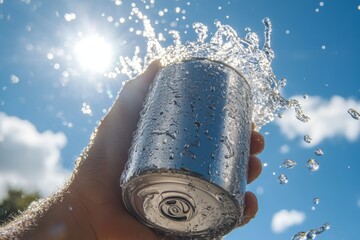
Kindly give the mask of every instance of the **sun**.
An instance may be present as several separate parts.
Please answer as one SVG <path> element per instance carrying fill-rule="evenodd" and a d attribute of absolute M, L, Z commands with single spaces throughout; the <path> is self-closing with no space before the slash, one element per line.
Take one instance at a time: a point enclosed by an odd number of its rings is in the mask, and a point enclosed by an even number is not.
<path fill-rule="evenodd" d="M 107 42 L 103 37 L 96 34 L 82 38 L 74 47 L 74 51 L 79 64 L 84 71 L 89 71 L 101 73 L 105 72 L 111 66 L 113 55 L 113 48 L 108 40 Z"/>

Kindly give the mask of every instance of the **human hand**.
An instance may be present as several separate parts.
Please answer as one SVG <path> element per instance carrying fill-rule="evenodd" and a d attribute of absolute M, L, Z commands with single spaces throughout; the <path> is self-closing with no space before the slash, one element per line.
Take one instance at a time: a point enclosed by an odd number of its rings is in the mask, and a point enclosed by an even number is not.
<path fill-rule="evenodd" d="M 118 239 L 122 236 L 125 239 L 161 239 L 154 232 L 137 221 L 126 210 L 122 201 L 121 190 L 119 186 L 119 177 L 124 168 L 128 155 L 128 150 L 131 144 L 132 135 L 136 128 L 140 113 L 145 97 L 150 85 L 160 68 L 159 62 L 154 62 L 142 75 L 126 83 L 119 95 L 112 108 L 101 123 L 94 136 L 92 145 L 90 146 L 84 159 L 79 162 L 77 169 L 78 173 L 75 175 L 73 183 L 73 190 L 88 216 L 87 217 L 88 225 L 99 239 L 108 238 L 114 238 Z M 251 154 L 249 162 L 248 183 L 252 182 L 261 172 L 261 162 L 255 155 L 261 152 L 264 147 L 264 140 L 261 134 L 253 130 L 251 141 Z M 257 200 L 253 193 L 247 192 L 245 197 L 246 207 L 244 213 L 244 218 L 241 225 L 248 223 L 255 215 L 258 209 Z"/>

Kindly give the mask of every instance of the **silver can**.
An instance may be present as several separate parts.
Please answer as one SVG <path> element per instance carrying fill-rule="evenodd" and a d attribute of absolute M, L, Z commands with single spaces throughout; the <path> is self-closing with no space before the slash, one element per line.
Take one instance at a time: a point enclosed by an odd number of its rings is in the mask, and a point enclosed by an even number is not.
<path fill-rule="evenodd" d="M 157 75 L 147 97 L 129 155 L 129 159 L 121 178 L 124 204 L 135 217 L 144 224 L 174 239 L 208 239 L 225 235 L 241 223 L 244 207 L 244 199 L 247 181 L 248 162 L 250 151 L 252 97 L 249 84 L 241 74 L 231 67 L 220 62 L 197 58 L 164 67 Z"/>

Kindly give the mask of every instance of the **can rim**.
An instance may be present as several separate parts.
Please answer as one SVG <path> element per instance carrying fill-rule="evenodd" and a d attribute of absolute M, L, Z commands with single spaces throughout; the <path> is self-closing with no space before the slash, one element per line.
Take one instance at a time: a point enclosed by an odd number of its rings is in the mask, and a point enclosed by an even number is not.
<path fill-rule="evenodd" d="M 199 60 L 200 61 L 208 61 L 222 65 L 223 65 L 228 68 L 229 68 L 238 74 L 245 82 L 249 88 L 250 90 L 251 96 L 252 94 L 252 89 L 250 84 L 248 80 L 244 76 L 243 74 L 236 69 L 230 65 L 221 61 L 217 60 L 209 59 L 211 58 L 201 57 L 193 57 L 180 61 L 168 64 L 168 65 L 163 66 L 164 69 L 165 67 L 177 64 Z"/>

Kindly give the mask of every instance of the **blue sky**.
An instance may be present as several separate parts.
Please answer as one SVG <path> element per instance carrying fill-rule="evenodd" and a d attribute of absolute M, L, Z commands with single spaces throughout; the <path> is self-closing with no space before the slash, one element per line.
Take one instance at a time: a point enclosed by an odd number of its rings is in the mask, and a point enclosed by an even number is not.
<path fill-rule="evenodd" d="M 8 185 L 33 190 L 48 194 L 56 189 L 70 173 L 76 157 L 86 145 L 93 129 L 111 104 L 126 77 L 121 75 L 114 79 L 103 75 L 104 69 L 94 69 L 93 63 L 83 63 L 76 47 L 83 40 L 90 36 L 99 40 L 97 44 L 111 44 L 110 54 L 106 56 L 106 47 L 102 53 L 110 62 L 107 70 L 111 70 L 116 64 L 118 56 L 132 56 L 137 45 L 145 52 L 143 38 L 135 34 L 140 24 L 128 19 L 131 2 L 142 8 L 153 22 L 159 21 L 155 28 L 158 33 L 173 29 L 179 30 L 183 40 L 193 40 L 195 36 L 190 26 L 194 21 L 209 25 L 210 33 L 214 31 L 213 21 L 217 19 L 232 26 L 240 36 L 244 35 L 246 26 L 258 33 L 262 43 L 264 29 L 261 20 L 268 16 L 273 22 L 272 46 L 276 55 L 272 65 L 277 78 L 287 78 L 287 85 L 282 93 L 287 97 L 298 96 L 311 119 L 310 123 L 304 124 L 296 120 L 292 113 L 285 112 L 283 118 L 265 126 L 261 130 L 266 139 L 266 148 L 260 156 L 264 164 L 262 176 L 248 188 L 258 194 L 259 210 L 256 218 L 248 225 L 229 234 L 225 239 L 262 239 L 277 240 L 290 239 L 295 233 L 319 227 L 327 221 L 332 227 L 317 239 L 354 239 L 360 226 L 360 165 L 357 150 L 360 145 L 360 121 L 352 118 L 347 112 L 350 107 L 360 112 L 359 56 L 360 52 L 360 1 L 350 0 L 286 0 L 174 1 L 156 0 L 154 6 L 147 11 L 142 1 L 84 1 L 0 0 L 0 198 Z M 321 166 L 317 172 L 311 172 L 305 167 L 309 158 L 315 158 Z M 294 169 L 285 169 L 280 165 L 284 159 L 294 159 L 298 164 Z M 281 174 L 287 174 L 289 181 L 286 185 L 280 185 L 276 179 Z M 302 140 L 305 133 L 312 137 L 312 143 L 306 143 Z M 320 147 L 324 152 L 324 156 L 316 156 L 313 151 Z M 316 196 L 321 200 L 314 206 L 313 200 Z M 180 7 L 181 11 L 177 13 L 175 7 Z"/>

